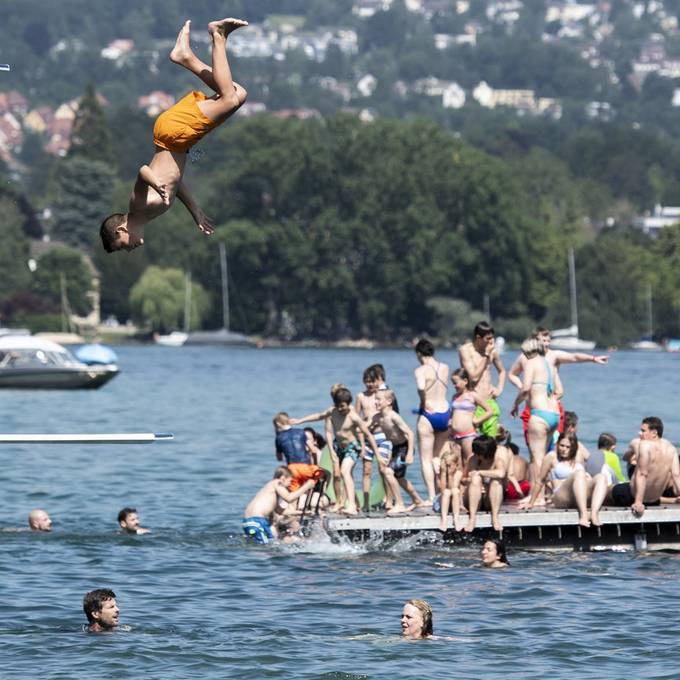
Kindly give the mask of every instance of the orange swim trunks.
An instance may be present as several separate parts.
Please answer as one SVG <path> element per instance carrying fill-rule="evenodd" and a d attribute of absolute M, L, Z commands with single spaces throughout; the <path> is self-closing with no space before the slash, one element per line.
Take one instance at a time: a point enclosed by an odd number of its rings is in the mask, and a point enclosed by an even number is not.
<path fill-rule="evenodd" d="M 293 479 L 289 488 L 291 492 L 298 490 L 308 479 L 317 480 L 321 478 L 324 473 L 323 469 L 316 465 L 300 463 L 292 463 L 287 466 L 293 476 Z"/>
<path fill-rule="evenodd" d="M 160 148 L 179 153 L 186 152 L 217 125 L 216 121 L 212 121 L 198 108 L 198 102 L 208 98 L 201 92 L 192 91 L 173 106 L 159 115 L 154 126 L 154 144 Z"/>

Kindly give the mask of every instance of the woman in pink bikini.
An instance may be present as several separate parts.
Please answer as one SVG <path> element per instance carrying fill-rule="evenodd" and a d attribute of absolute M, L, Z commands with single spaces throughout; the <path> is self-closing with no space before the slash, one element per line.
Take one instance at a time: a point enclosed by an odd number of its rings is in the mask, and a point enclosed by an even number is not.
<path fill-rule="evenodd" d="M 464 369 L 460 368 L 452 373 L 452 381 L 456 392 L 451 403 L 451 417 L 449 423 L 449 437 L 454 447 L 459 447 L 464 467 L 472 455 L 472 441 L 477 435 L 477 429 L 479 425 L 494 415 L 487 403 L 474 391 L 470 389 L 470 381 L 467 373 Z M 481 416 L 475 417 L 475 411 L 479 407 L 484 411 Z"/>

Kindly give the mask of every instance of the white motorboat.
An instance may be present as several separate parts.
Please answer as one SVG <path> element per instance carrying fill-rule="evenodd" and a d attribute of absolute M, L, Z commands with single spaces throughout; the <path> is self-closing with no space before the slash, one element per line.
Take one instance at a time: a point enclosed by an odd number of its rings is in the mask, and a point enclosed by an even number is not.
<path fill-rule="evenodd" d="M 99 388 L 118 374 L 119 370 L 117 364 L 95 364 L 89 365 L 75 358 L 67 349 L 55 342 L 46 339 L 28 335 L 5 335 L 0 337 L 0 388 L 27 389 L 92 389 Z"/>
<path fill-rule="evenodd" d="M 174 331 L 166 335 L 159 335 L 155 336 L 155 342 L 159 345 L 169 347 L 179 347 L 184 345 L 188 338 L 188 333 L 178 331 Z"/>

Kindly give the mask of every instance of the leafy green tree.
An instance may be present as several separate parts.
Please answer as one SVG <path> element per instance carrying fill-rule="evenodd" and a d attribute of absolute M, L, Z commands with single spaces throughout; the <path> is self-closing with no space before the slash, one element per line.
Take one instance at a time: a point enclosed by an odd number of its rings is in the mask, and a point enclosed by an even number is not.
<path fill-rule="evenodd" d="M 32 273 L 31 291 L 47 302 L 53 310 L 61 310 L 62 293 L 61 282 L 63 278 L 68 303 L 72 311 L 81 315 L 87 315 L 91 310 L 91 303 L 87 294 L 94 289 L 93 272 L 83 259 L 83 255 L 76 250 L 68 247 L 58 246 L 46 252 L 37 262 L 37 269 Z"/>
<path fill-rule="evenodd" d="M 182 327 L 185 307 L 185 277 L 180 269 L 165 269 L 155 266 L 150 266 L 130 291 L 130 304 L 133 316 L 138 323 L 150 325 L 153 330 L 166 331 Z M 199 283 L 193 282 L 191 289 L 190 327 L 199 328 L 209 306 L 209 295 Z"/>
<path fill-rule="evenodd" d="M 80 100 L 78 109 L 76 113 L 71 133 L 69 153 L 69 157 L 77 157 L 109 164 L 113 163 L 114 159 L 110 129 L 108 125 L 103 111 L 97 99 L 94 85 L 90 83 L 86 87 L 84 95 Z"/>
<path fill-rule="evenodd" d="M 55 220 L 53 231 L 54 236 L 70 245 L 90 250 L 98 233 L 99 225 L 106 215 L 110 213 L 109 208 L 115 175 L 112 167 L 102 161 L 77 156 L 61 161 L 58 166 L 58 195 L 54 206 Z"/>
<path fill-rule="evenodd" d="M 29 250 L 29 241 L 23 231 L 23 224 L 24 220 L 22 215 L 14 202 L 8 198 L 0 195 L 0 214 L 2 218 L 0 222 L 0 272 L 2 272 L 2 286 L 0 286 L 0 300 L 8 298 L 15 291 L 22 290 L 27 287 L 30 273 L 28 268 Z"/>

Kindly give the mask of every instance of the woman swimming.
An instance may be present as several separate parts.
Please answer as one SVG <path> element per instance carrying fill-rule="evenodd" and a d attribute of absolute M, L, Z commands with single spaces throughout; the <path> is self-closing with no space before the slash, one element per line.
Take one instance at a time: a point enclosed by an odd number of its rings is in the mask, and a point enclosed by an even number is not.
<path fill-rule="evenodd" d="M 590 527 L 590 522 L 587 505 L 592 493 L 593 485 L 593 480 L 581 463 L 577 461 L 578 445 L 578 440 L 575 434 L 566 434 L 559 438 L 556 449 L 545 457 L 530 498 L 527 502 L 521 502 L 520 507 L 530 509 L 535 505 L 536 501 L 546 484 L 550 484 L 553 490 L 552 503 L 557 508 L 577 508 L 579 512 L 579 524 L 585 527 Z"/>
<path fill-rule="evenodd" d="M 509 566 L 504 543 L 499 539 L 488 539 L 485 542 L 481 551 L 482 566 L 489 568 L 504 568 Z"/>
<path fill-rule="evenodd" d="M 531 459 L 530 476 L 532 486 L 539 475 L 544 458 L 549 448 L 553 434 L 559 423 L 559 409 L 556 394 L 556 380 L 558 380 L 545 356 L 545 344 L 538 339 L 530 338 L 522 344 L 521 349 L 527 359 L 524 370 L 522 387 L 516 398 L 511 413 L 513 417 L 517 416 L 520 404 L 526 400 L 530 406 L 531 412 L 528 427 L 528 441 Z M 542 486 L 535 501 L 536 505 L 545 505 L 545 499 Z"/>
<path fill-rule="evenodd" d="M 401 617 L 402 636 L 409 639 L 423 639 L 431 637 L 433 633 L 433 620 L 432 608 L 426 601 L 417 599 L 410 599 L 404 605 Z"/>

